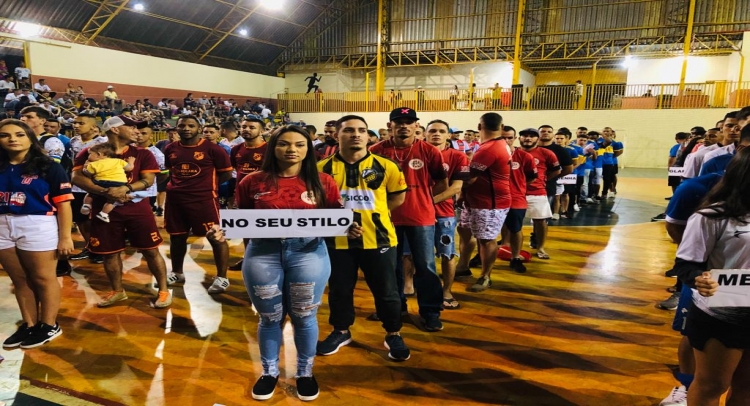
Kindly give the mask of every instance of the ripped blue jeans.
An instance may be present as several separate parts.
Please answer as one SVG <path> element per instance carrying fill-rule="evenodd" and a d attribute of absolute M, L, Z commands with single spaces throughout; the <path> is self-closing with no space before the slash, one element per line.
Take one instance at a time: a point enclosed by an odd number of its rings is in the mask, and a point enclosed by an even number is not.
<path fill-rule="evenodd" d="M 312 376 L 312 370 L 318 337 L 317 309 L 320 305 L 323 293 L 331 271 L 330 262 L 325 242 L 322 238 L 289 238 L 285 239 L 252 239 L 246 250 L 243 265 L 243 275 L 245 286 L 260 316 L 258 331 L 258 339 L 263 370 L 264 375 L 279 376 L 279 353 L 283 341 L 282 328 L 286 315 L 289 315 L 294 329 L 294 340 L 297 352 L 297 377 Z"/>

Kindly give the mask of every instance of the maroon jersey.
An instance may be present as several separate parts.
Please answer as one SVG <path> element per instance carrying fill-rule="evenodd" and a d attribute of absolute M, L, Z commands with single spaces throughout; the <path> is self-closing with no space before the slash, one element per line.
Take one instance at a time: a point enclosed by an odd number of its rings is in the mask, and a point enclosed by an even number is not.
<path fill-rule="evenodd" d="M 463 181 L 469 178 L 469 160 L 465 153 L 452 148 L 445 148 L 441 153 L 444 161 L 443 166 L 450 183 L 451 181 L 458 180 Z M 436 215 L 437 218 L 454 217 L 454 200 L 452 197 L 435 205 Z"/>
<path fill-rule="evenodd" d="M 265 143 L 259 146 L 252 148 L 247 148 L 244 143 L 232 147 L 230 155 L 230 162 L 232 166 L 237 172 L 237 182 L 239 182 L 246 176 L 260 170 L 267 150 L 267 144 Z"/>
<path fill-rule="evenodd" d="M 228 172 L 233 169 L 225 149 L 202 138 L 195 146 L 185 146 L 179 141 L 169 144 L 165 149 L 165 166 L 170 172 L 170 179 L 167 185 L 168 198 L 176 198 L 183 202 L 198 201 L 210 198 L 217 198 L 218 184 L 217 173 Z"/>
<path fill-rule="evenodd" d="M 520 148 L 516 148 L 511 157 L 511 176 L 510 181 L 512 202 L 511 203 L 511 209 L 527 209 L 527 201 L 525 197 L 527 188 L 527 180 L 531 178 L 532 182 L 537 175 L 537 168 L 531 155 Z"/>
<path fill-rule="evenodd" d="M 235 198 L 239 209 L 313 209 L 318 208 L 313 196 L 308 192 L 304 181 L 298 177 L 278 178 L 276 186 L 266 180 L 266 174 L 262 172 L 256 172 L 247 176 L 238 183 L 235 193 Z M 341 199 L 337 185 L 333 178 L 329 174 L 319 173 L 320 178 L 325 194 L 327 208 L 342 208 Z"/>
<path fill-rule="evenodd" d="M 160 170 L 159 166 L 153 154 L 148 149 L 132 146 L 125 147 L 121 154 L 116 155 L 115 157 L 126 161 L 131 157 L 135 157 L 132 171 L 126 172 L 127 182 L 131 184 L 140 180 L 143 174 L 150 173 L 158 174 Z M 151 211 L 149 199 L 144 199 L 137 203 L 127 203 L 121 206 L 116 207 L 109 216 L 116 215 L 113 219 L 117 219 L 117 216 L 141 215 L 146 209 L 147 213 Z M 85 148 L 75 158 L 73 171 L 82 170 L 89 155 L 89 148 Z M 92 207 L 94 212 L 99 212 L 106 201 L 105 197 L 98 195 L 92 195 L 93 199 Z"/>
<path fill-rule="evenodd" d="M 511 207 L 510 177 L 511 166 L 510 161 L 511 152 L 505 140 L 498 138 L 482 142 L 472 157 L 470 165 L 472 172 L 472 177 L 478 172 L 478 176 L 475 182 L 463 188 L 466 206 L 475 209 L 507 209 Z"/>
<path fill-rule="evenodd" d="M 394 160 L 401 168 L 404 174 L 408 189 L 404 203 L 391 212 L 394 225 L 401 226 L 427 226 L 434 225 L 436 220 L 435 207 L 432 194 L 432 186 L 434 182 L 446 179 L 447 176 L 443 167 L 443 160 L 440 150 L 425 141 L 415 140 L 411 147 L 397 148 L 391 140 L 386 140 L 372 146 L 370 150 L 374 153 Z"/>
<path fill-rule="evenodd" d="M 537 178 L 531 183 L 527 184 L 526 195 L 543 196 L 547 195 L 546 189 L 547 173 L 561 169 L 557 156 L 547 148 L 535 147 L 533 150 L 525 151 L 533 157 L 537 170 Z"/>

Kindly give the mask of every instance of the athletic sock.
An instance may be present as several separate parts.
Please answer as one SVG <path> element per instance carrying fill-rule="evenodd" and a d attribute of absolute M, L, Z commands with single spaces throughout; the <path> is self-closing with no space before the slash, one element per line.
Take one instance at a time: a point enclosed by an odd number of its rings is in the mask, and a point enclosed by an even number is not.
<path fill-rule="evenodd" d="M 681 373 L 678 372 L 676 376 L 677 380 L 684 386 L 685 386 L 688 390 L 694 378 L 694 375 Z"/>

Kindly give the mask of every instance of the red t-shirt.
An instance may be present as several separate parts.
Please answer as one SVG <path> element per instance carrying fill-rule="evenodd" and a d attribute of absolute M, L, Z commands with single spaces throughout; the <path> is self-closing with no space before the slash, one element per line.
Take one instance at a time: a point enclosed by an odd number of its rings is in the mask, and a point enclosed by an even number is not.
<path fill-rule="evenodd" d="M 443 167 L 450 182 L 457 180 L 463 181 L 469 179 L 469 161 L 465 153 L 452 148 L 446 148 L 441 151 L 443 159 Z M 454 217 L 454 199 L 450 198 L 435 205 L 436 215 L 437 218 Z"/>
<path fill-rule="evenodd" d="M 373 145 L 370 150 L 374 153 L 394 160 L 402 168 L 408 188 L 404 203 L 391 213 L 394 225 L 401 226 L 427 226 L 434 225 L 436 220 L 435 209 L 432 194 L 432 186 L 434 182 L 447 178 L 443 165 L 443 160 L 440 150 L 425 141 L 415 140 L 412 146 L 404 148 L 396 148 L 392 140 L 386 140 Z"/>
<path fill-rule="evenodd" d="M 511 176 L 510 181 L 512 202 L 511 203 L 511 209 L 527 209 L 527 201 L 525 197 L 527 190 L 527 179 L 537 177 L 537 168 L 531 155 L 520 148 L 516 148 L 511 157 Z"/>
<path fill-rule="evenodd" d="M 235 193 L 235 198 L 239 209 L 313 209 L 318 208 L 314 200 L 307 191 L 305 183 L 298 177 L 278 178 L 276 186 L 266 180 L 266 174 L 259 171 L 244 177 L 238 184 Z M 325 194 L 327 208 L 342 208 L 341 199 L 337 185 L 332 177 L 324 173 L 319 173 L 320 178 Z"/>
<path fill-rule="evenodd" d="M 217 173 L 232 171 L 230 160 L 224 148 L 202 139 L 195 146 L 185 146 L 179 141 L 169 144 L 165 149 L 165 167 L 170 170 L 170 179 L 167 185 L 168 198 L 178 199 L 182 202 L 202 201 L 208 198 L 216 198 L 218 189 Z"/>
<path fill-rule="evenodd" d="M 149 173 L 159 174 L 160 170 L 159 166 L 153 154 L 148 149 L 132 146 L 126 146 L 123 152 L 115 157 L 121 159 L 126 160 L 130 157 L 135 157 L 132 170 L 126 173 L 128 183 L 138 182 L 141 178 L 142 174 Z M 149 199 L 144 199 L 136 203 L 127 203 L 121 206 L 117 206 L 112 213 L 116 215 L 122 216 L 143 215 L 143 213 L 150 213 L 151 209 Z M 74 163 L 74 171 L 83 169 L 84 165 L 88 158 L 89 153 L 89 148 L 84 148 L 76 157 Z M 92 195 L 93 201 L 92 207 L 94 212 L 99 212 L 106 201 L 105 197 L 98 195 Z"/>
<path fill-rule="evenodd" d="M 475 209 L 507 209 L 511 207 L 510 175 L 511 170 L 510 161 L 511 152 L 505 140 L 499 138 L 484 141 L 473 155 L 470 165 L 472 178 L 479 171 L 477 179 L 473 184 L 467 185 L 463 188 L 463 194 L 467 207 Z"/>
<path fill-rule="evenodd" d="M 267 148 L 266 142 L 259 146 L 252 148 L 247 148 L 244 143 L 232 147 L 230 154 L 230 161 L 231 165 L 237 172 L 237 182 L 239 182 L 246 176 L 260 170 Z"/>
<path fill-rule="evenodd" d="M 547 196 L 546 188 L 547 172 L 554 171 L 561 169 L 557 156 L 547 148 L 537 147 L 532 150 L 526 152 L 532 156 L 537 169 L 537 178 L 531 183 L 527 184 L 526 195 L 543 196 Z"/>

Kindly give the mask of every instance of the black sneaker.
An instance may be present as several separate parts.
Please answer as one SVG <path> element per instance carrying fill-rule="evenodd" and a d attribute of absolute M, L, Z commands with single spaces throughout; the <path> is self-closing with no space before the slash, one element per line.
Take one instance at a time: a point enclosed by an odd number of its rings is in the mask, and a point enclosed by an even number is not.
<path fill-rule="evenodd" d="M 660 221 L 665 221 L 666 217 L 666 213 L 662 213 L 656 216 L 651 218 L 652 223 L 653 222 Z"/>
<path fill-rule="evenodd" d="M 164 216 L 163 215 L 164 209 L 160 207 L 157 207 L 155 211 L 155 215 L 158 217 Z"/>
<path fill-rule="evenodd" d="M 40 322 L 30 329 L 30 333 L 20 345 L 20 348 L 27 349 L 35 348 L 45 344 L 51 341 L 63 333 L 57 322 L 53 327 L 44 323 Z"/>
<path fill-rule="evenodd" d="M 59 259 L 56 266 L 56 276 L 59 277 L 70 275 L 72 271 L 71 265 L 69 263 L 67 259 Z"/>
<path fill-rule="evenodd" d="M 103 264 L 104 260 L 104 256 L 102 255 L 90 253 L 89 255 L 89 259 L 91 263 L 99 264 Z"/>
<path fill-rule="evenodd" d="M 467 270 L 457 270 L 455 273 L 454 280 L 464 279 L 468 278 L 473 279 L 473 275 L 470 269 L 465 269 Z"/>
<path fill-rule="evenodd" d="M 443 326 L 438 313 L 435 314 L 431 314 L 424 316 L 422 320 L 423 326 L 428 332 L 434 332 L 443 330 Z"/>
<path fill-rule="evenodd" d="M 28 337 L 31 331 L 31 328 L 29 328 L 27 323 L 24 323 L 20 325 L 15 333 L 14 333 L 3 342 L 3 346 L 8 348 L 12 348 L 17 347 Z"/>
<path fill-rule="evenodd" d="M 303 401 L 311 401 L 317 399 L 319 395 L 319 388 L 314 376 L 308 377 L 300 377 L 296 379 L 297 387 L 298 398 Z"/>
<path fill-rule="evenodd" d="M 517 273 L 524 273 L 526 272 L 526 268 L 524 264 L 523 265 L 523 260 L 519 258 L 512 258 L 510 262 L 510 268 Z"/>
<path fill-rule="evenodd" d="M 478 255 L 480 254 L 476 254 L 469 262 L 469 267 L 477 268 L 481 268 L 482 265 L 480 256 Z"/>
<path fill-rule="evenodd" d="M 82 251 L 77 254 L 70 256 L 69 255 L 69 260 L 79 260 L 88 259 L 90 255 L 90 253 L 85 247 Z"/>
<path fill-rule="evenodd" d="M 244 261 L 242 260 L 240 260 L 234 264 L 230 266 L 229 266 L 228 270 L 235 271 L 243 270 L 242 269 L 243 263 Z"/>
<path fill-rule="evenodd" d="M 273 396 L 278 381 L 278 377 L 279 376 L 275 377 L 268 375 L 261 376 L 253 387 L 252 394 L 252 398 L 256 400 L 265 400 L 269 399 Z"/>
<path fill-rule="evenodd" d="M 337 352 L 343 346 L 347 345 L 352 342 L 351 334 L 348 330 L 346 333 L 343 333 L 338 330 L 334 330 L 326 339 L 317 343 L 317 355 L 331 355 Z"/>
<path fill-rule="evenodd" d="M 669 269 L 671 270 L 666 271 L 664 275 L 667 277 L 673 278 L 677 277 L 677 272 L 673 269 Z"/>
<path fill-rule="evenodd" d="M 532 249 L 536 249 L 538 247 L 535 235 L 536 234 L 532 232 L 530 235 L 530 246 Z"/>
<path fill-rule="evenodd" d="M 405 344 L 401 336 L 396 334 L 390 334 L 386 336 L 384 343 L 385 348 L 389 350 L 388 357 L 393 360 L 398 361 L 407 361 L 410 357 L 410 350 Z"/>

